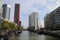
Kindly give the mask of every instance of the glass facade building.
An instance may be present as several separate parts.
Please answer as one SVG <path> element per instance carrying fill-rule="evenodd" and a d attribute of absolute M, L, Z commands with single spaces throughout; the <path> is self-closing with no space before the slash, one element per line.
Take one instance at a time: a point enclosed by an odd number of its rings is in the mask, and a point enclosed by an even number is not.
<path fill-rule="evenodd" d="M 10 20 L 10 5 L 4 4 L 3 6 L 3 10 L 2 17 L 5 19 Z"/>
<path fill-rule="evenodd" d="M 0 0 L 0 17 L 2 13 L 2 0 Z"/>
<path fill-rule="evenodd" d="M 51 13 L 50 12 L 48 16 L 45 16 L 44 20 L 45 28 L 49 30 L 50 29 L 50 30 L 60 30 L 60 6 L 54 10 Z M 49 16 L 49 17 L 48 17 Z M 47 22 L 46 22 L 47 21 Z"/>

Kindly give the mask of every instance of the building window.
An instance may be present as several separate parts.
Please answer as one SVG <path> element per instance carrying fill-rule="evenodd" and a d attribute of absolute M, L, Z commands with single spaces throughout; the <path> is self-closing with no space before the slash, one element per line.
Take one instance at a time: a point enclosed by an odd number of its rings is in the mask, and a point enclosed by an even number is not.
<path fill-rule="evenodd" d="M 60 10 L 57 10 L 56 13 L 60 13 Z"/>

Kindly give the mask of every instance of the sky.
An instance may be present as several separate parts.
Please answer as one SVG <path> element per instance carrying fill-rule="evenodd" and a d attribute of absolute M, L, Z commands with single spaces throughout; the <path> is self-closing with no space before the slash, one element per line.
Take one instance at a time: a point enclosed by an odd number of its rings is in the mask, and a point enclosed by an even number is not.
<path fill-rule="evenodd" d="M 29 15 L 33 12 L 38 12 L 39 15 L 38 16 L 39 20 L 38 18 L 39 22 L 38 20 L 39 25 L 43 25 L 41 26 L 44 27 L 44 16 L 49 13 L 55 9 L 60 6 L 60 0 L 3 0 L 3 4 L 9 4 L 11 7 L 11 12 L 10 16 L 11 14 L 10 19 L 12 21 L 14 21 L 14 9 L 15 3 L 19 3 L 20 5 L 20 19 L 22 23 L 22 26 L 24 26 L 24 28 L 27 28 L 29 23 L 29 19 L 28 21 L 29 18 Z"/>

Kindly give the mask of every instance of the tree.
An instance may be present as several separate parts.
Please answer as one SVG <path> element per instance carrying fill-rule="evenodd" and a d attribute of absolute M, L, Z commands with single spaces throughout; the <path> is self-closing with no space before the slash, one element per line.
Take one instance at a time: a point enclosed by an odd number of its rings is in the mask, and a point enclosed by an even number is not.
<path fill-rule="evenodd" d="M 8 21 L 3 21 L 3 23 L 1 23 L 1 28 L 4 29 L 8 30 L 10 28 L 9 25 Z"/>
<path fill-rule="evenodd" d="M 7 30 L 14 30 L 12 29 L 17 30 L 18 30 L 22 31 L 23 29 L 23 27 L 20 27 L 11 22 L 5 21 L 5 20 L 0 24 L 0 28 Z"/>

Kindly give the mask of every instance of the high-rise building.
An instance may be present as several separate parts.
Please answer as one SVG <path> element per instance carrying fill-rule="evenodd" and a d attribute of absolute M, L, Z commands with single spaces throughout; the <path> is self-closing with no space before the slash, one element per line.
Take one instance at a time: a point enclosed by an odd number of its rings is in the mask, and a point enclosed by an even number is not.
<path fill-rule="evenodd" d="M 17 23 L 19 26 L 20 22 L 20 4 L 15 4 L 15 8 L 14 17 L 14 23 Z"/>
<path fill-rule="evenodd" d="M 21 26 L 21 21 L 19 21 L 19 26 Z"/>
<path fill-rule="evenodd" d="M 10 20 L 10 12 L 11 6 L 7 4 L 4 4 L 3 6 L 3 10 L 2 17 L 5 19 Z"/>
<path fill-rule="evenodd" d="M 52 12 L 45 16 L 44 20 L 45 28 L 49 30 L 55 30 L 60 29 L 60 5 L 59 7 L 52 11 Z"/>
<path fill-rule="evenodd" d="M 46 28 L 50 25 L 47 24 L 49 24 L 48 20 L 49 22 L 49 14 L 45 14 L 47 15 L 44 17 L 44 26 L 47 30 L 49 28 Z"/>
<path fill-rule="evenodd" d="M 31 16 L 30 14 L 29 17 L 29 27 L 33 30 L 38 30 L 38 13 L 36 12 L 32 12 Z"/>
<path fill-rule="evenodd" d="M 31 15 L 29 15 L 29 27 L 31 27 Z"/>
<path fill-rule="evenodd" d="M 0 18 L 2 15 L 2 0 L 0 0 Z"/>

